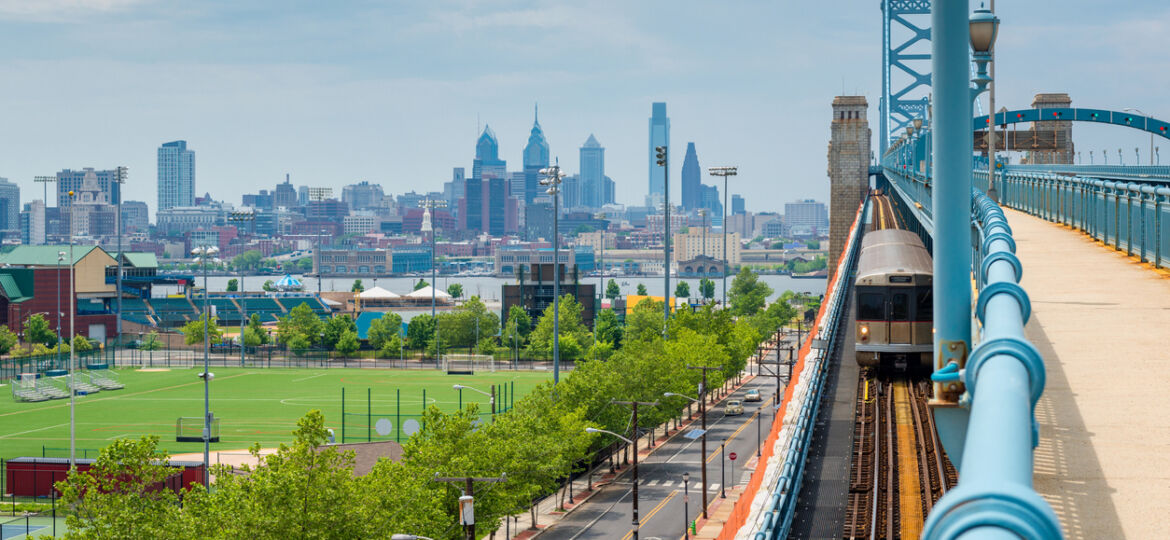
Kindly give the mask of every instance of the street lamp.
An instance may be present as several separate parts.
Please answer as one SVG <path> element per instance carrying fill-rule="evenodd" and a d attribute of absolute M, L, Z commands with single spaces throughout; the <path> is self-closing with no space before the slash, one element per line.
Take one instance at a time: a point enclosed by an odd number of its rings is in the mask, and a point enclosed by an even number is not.
<path fill-rule="evenodd" d="M 241 367 L 243 367 L 245 360 L 245 327 L 247 320 L 246 304 L 244 298 L 244 276 L 243 267 L 239 268 L 240 278 L 237 292 L 240 298 L 239 305 L 241 313 L 240 332 L 239 342 L 240 346 L 240 355 Z M 255 215 L 255 211 L 249 212 L 231 212 L 226 219 L 230 222 L 252 222 L 254 225 Z M 319 275 L 317 280 L 320 282 Z"/>
<path fill-rule="evenodd" d="M 204 380 L 205 397 L 204 426 L 202 434 L 204 445 L 204 465 L 203 482 L 205 487 L 209 487 L 209 451 L 211 434 L 212 414 L 210 410 L 209 393 L 209 383 L 213 376 L 209 371 L 209 349 L 210 345 L 209 334 L 210 309 L 209 300 L 209 292 L 207 283 L 208 269 L 208 263 L 218 264 L 220 260 L 214 257 L 220 250 L 215 246 L 201 246 L 192 250 L 195 260 L 202 265 L 204 284 L 204 330 L 203 334 L 204 342 L 204 371 L 198 376 Z"/>
<path fill-rule="evenodd" d="M 559 268 L 559 198 L 560 190 L 559 186 L 567 175 L 559 166 L 559 158 L 553 166 L 540 169 L 538 173 L 546 177 L 540 180 L 540 185 L 547 186 L 546 193 L 552 196 L 554 204 L 554 212 L 553 245 L 554 249 L 553 264 L 554 297 L 553 340 L 553 357 L 554 385 L 559 382 L 559 296 L 561 278 Z"/>
<path fill-rule="evenodd" d="M 116 331 L 119 345 L 123 343 L 122 336 L 123 277 L 123 260 L 125 256 L 122 247 L 123 228 L 121 211 L 122 187 L 128 176 L 128 168 L 124 166 L 118 166 L 115 170 L 115 175 L 113 181 L 119 185 L 116 212 L 117 252 L 118 252 L 116 285 L 117 307 Z M 117 347 L 115 347 L 115 355 L 117 354 Z M 118 357 L 115 356 L 115 365 Z"/>
<path fill-rule="evenodd" d="M 689 540 L 690 525 L 689 514 L 689 483 L 690 477 L 688 472 L 683 472 L 684 496 L 684 540 Z"/>
<path fill-rule="evenodd" d="M 599 282 L 599 299 L 603 299 L 605 287 L 604 278 L 604 254 L 606 233 L 608 226 L 600 232 L 600 249 Z M 604 220 L 608 215 L 604 212 L 600 212 L 596 214 L 594 218 Z"/>
<path fill-rule="evenodd" d="M 56 332 L 58 337 L 57 350 L 57 364 L 56 368 L 60 368 L 60 346 L 62 342 L 61 331 L 61 319 L 62 315 L 61 306 L 61 263 L 65 260 L 66 254 L 64 251 L 59 251 L 57 261 L 57 291 Z"/>
<path fill-rule="evenodd" d="M 75 398 L 76 394 L 75 373 L 76 369 L 75 362 L 75 348 L 72 338 L 76 335 L 75 320 L 76 309 L 75 288 L 75 264 L 73 244 L 74 212 L 73 198 L 76 193 L 72 190 L 68 191 L 69 202 L 69 240 L 70 284 L 69 288 L 70 310 L 70 335 L 71 333 L 69 364 L 70 408 L 70 467 L 72 471 L 76 466 L 75 452 L 76 448 L 75 429 Z M 61 337 L 59 333 L 58 338 L 58 348 L 61 343 Z"/>
<path fill-rule="evenodd" d="M 701 416 L 701 426 L 702 434 L 700 435 L 701 443 L 701 450 L 702 458 L 700 458 L 702 483 L 704 487 L 701 491 L 702 495 L 702 516 L 707 519 L 707 471 L 706 466 L 707 462 L 706 458 L 707 454 L 707 429 L 706 400 L 704 400 L 705 382 L 700 389 L 699 395 L 699 399 L 693 398 L 684 394 L 670 392 L 664 393 L 664 397 L 681 397 L 689 400 L 699 405 Z M 706 374 L 706 369 L 703 372 L 705 380 Z"/>
<path fill-rule="evenodd" d="M 430 232 L 431 248 L 431 256 L 432 278 L 431 286 L 432 290 L 432 320 L 435 326 L 435 339 L 436 365 L 440 363 L 439 348 L 439 327 L 436 315 L 437 267 L 436 266 L 436 241 L 434 219 L 431 209 L 444 208 L 448 205 L 445 200 L 433 199 L 426 197 L 418 203 L 420 207 L 424 208 L 423 221 L 421 227 L 421 232 Z"/>
<path fill-rule="evenodd" d="M 495 384 L 491 385 L 491 392 L 486 392 L 473 387 L 459 384 L 454 384 L 452 389 L 461 390 L 465 389 L 473 391 L 489 397 L 491 406 L 491 411 L 493 422 L 495 419 L 496 410 L 495 391 Z"/>
<path fill-rule="evenodd" d="M 639 536 L 639 528 L 638 489 L 639 478 L 638 475 L 638 451 L 636 441 L 630 439 L 611 431 L 590 427 L 585 428 L 586 433 L 603 433 L 611 435 L 633 446 L 632 495 L 633 523 L 633 530 L 632 539 L 637 540 Z M 635 438 L 637 429 L 635 423 Z"/>
<path fill-rule="evenodd" d="M 1150 132 L 1150 165 L 1154 165 L 1154 156 L 1155 152 L 1153 144 L 1154 144 L 1154 136 L 1153 132 Z M 1130 112 L 1135 112 L 1144 116 L 1148 118 L 1148 115 L 1139 109 L 1135 108 L 1124 108 L 1123 111 Z M 1140 165 L 1140 159 L 1138 164 Z"/>
<path fill-rule="evenodd" d="M 727 309 L 727 276 L 730 265 L 729 264 L 727 252 L 727 206 L 728 184 L 728 176 L 737 176 L 737 167 L 709 167 L 709 174 L 712 176 L 722 176 L 724 179 L 724 194 L 723 217 L 722 234 L 723 232 L 723 248 L 722 246 L 724 267 L 723 272 L 723 308 Z"/>

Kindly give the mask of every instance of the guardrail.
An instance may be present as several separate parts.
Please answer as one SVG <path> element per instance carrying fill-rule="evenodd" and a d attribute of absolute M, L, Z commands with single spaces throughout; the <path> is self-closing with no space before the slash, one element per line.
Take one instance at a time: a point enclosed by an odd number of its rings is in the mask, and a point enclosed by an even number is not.
<path fill-rule="evenodd" d="M 1080 176 L 1067 176 L 1053 173 L 1009 171 L 996 176 L 1001 199 L 1005 206 L 1080 230 L 1096 240 L 1159 268 L 1170 265 L 1170 187 L 1148 183 L 1118 182 Z M 987 185 L 988 177 L 986 169 L 975 173 L 975 185 L 982 187 Z"/>
<path fill-rule="evenodd" d="M 1120 165 L 1090 165 L 1058 164 L 1019 164 L 1003 166 L 1000 170 L 1007 173 L 1022 172 L 1042 173 L 1046 172 L 1070 174 L 1078 176 L 1087 176 L 1112 179 L 1130 179 L 1136 181 L 1143 181 L 1164 183 L 1170 181 L 1170 166 L 1152 165 L 1136 165 L 1132 166 Z M 984 168 L 986 168 L 986 160 L 984 160 Z"/>
<path fill-rule="evenodd" d="M 840 338 L 862 234 L 862 219 L 869 204 L 868 197 L 859 208 L 833 278 L 829 285 L 815 324 L 816 331 L 810 333 L 801 350 L 779 412 L 775 417 L 760 461 L 767 466 L 757 466 L 743 495 L 736 503 L 718 538 L 724 540 L 735 538 L 751 538 L 755 540 L 769 540 L 787 537 L 792 525 L 798 495 L 802 485 L 804 468 L 821 399 L 821 393 L 831 359 Z"/>

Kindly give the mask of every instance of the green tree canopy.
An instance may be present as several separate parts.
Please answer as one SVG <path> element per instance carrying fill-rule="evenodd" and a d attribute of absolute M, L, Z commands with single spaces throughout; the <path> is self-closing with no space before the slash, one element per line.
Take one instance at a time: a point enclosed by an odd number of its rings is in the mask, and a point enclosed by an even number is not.
<path fill-rule="evenodd" d="M 234 292 L 238 291 L 239 280 L 235 278 L 231 278 L 228 282 L 226 288 L 226 292 Z"/>
<path fill-rule="evenodd" d="M 338 352 L 345 356 L 350 356 L 360 348 L 360 343 L 356 331 L 347 329 L 341 334 L 334 348 Z"/>
<path fill-rule="evenodd" d="M 56 346 L 58 340 L 58 336 L 50 327 L 48 322 L 44 316 L 40 313 L 29 316 L 25 323 L 24 333 L 25 339 L 28 343 L 38 343 L 47 346 Z"/>
<path fill-rule="evenodd" d="M 311 309 L 307 303 L 303 302 L 295 307 L 284 317 L 279 320 L 277 327 L 277 337 L 279 342 L 293 349 L 304 349 L 314 344 L 322 342 L 321 336 L 325 329 L 325 324 L 317 314 Z"/>
<path fill-rule="evenodd" d="M 395 338 L 400 336 L 402 320 L 401 316 L 391 312 L 386 312 L 380 318 L 372 320 L 367 333 L 367 338 L 371 347 L 377 350 L 383 349 L 387 342 Z"/>
<path fill-rule="evenodd" d="M 239 269 L 254 270 L 260 267 L 264 255 L 258 250 L 248 250 L 233 258 L 231 263 L 234 268 Z"/>
<path fill-rule="evenodd" d="M 425 280 L 421 279 L 414 285 L 414 290 L 416 291 L 424 288 L 428 286 L 428 284 Z"/>
<path fill-rule="evenodd" d="M 581 357 L 583 353 L 592 343 L 592 336 L 583 322 L 581 315 L 583 308 L 571 295 L 566 294 L 560 298 L 559 327 L 559 333 L 560 359 L 573 360 Z M 550 304 L 546 309 L 529 337 L 528 353 L 533 356 L 542 357 L 552 357 L 553 313 L 554 304 Z M 571 349 L 566 348 L 566 336 L 572 336 L 572 340 L 568 345 Z"/>
<path fill-rule="evenodd" d="M 715 284 L 713 280 L 706 278 L 702 278 L 699 285 L 700 295 L 707 300 L 713 300 L 715 296 Z"/>
<path fill-rule="evenodd" d="M 674 294 L 677 298 L 689 298 L 691 293 L 689 283 L 685 281 L 680 280 L 677 284 Z"/>
<path fill-rule="evenodd" d="M 647 295 L 647 290 L 644 284 L 639 283 L 636 288 L 636 294 L 639 295 L 643 296 Z"/>
<path fill-rule="evenodd" d="M 345 333 L 352 332 L 356 335 L 356 324 L 348 314 L 341 314 L 330 318 L 326 321 L 322 333 L 321 343 L 328 348 L 336 348 L 339 341 Z"/>
<path fill-rule="evenodd" d="M 509 309 L 507 321 L 505 325 L 502 339 L 502 343 L 508 347 L 521 347 L 525 346 L 527 338 L 532 329 L 532 323 L 531 319 L 525 310 L 520 305 L 514 305 Z"/>
<path fill-rule="evenodd" d="M 756 273 L 747 268 L 742 268 L 734 279 L 728 292 L 728 300 L 735 315 L 746 316 L 754 315 L 763 308 L 769 295 L 773 292 L 771 287 L 760 281 Z"/>
<path fill-rule="evenodd" d="M 479 342 L 494 338 L 499 332 L 499 316 L 487 310 L 485 305 L 478 296 L 474 296 L 453 311 L 439 314 L 438 319 L 440 338 L 442 347 L 460 348 L 464 347 L 471 348 L 476 347 Z"/>
<path fill-rule="evenodd" d="M 662 338 L 663 324 L 663 302 L 652 300 L 647 298 L 640 301 L 626 317 L 626 322 L 623 339 L 625 344 L 635 341 L 640 342 L 651 342 Z"/>
<path fill-rule="evenodd" d="M 595 324 L 595 338 L 597 342 L 605 342 L 615 349 L 621 347 L 624 329 L 613 309 L 603 309 L 597 316 Z"/>
<path fill-rule="evenodd" d="M 615 299 L 621 296 L 621 291 L 619 286 L 614 279 L 610 279 L 606 287 L 605 296 L 610 299 Z"/>
<path fill-rule="evenodd" d="M 454 298 L 461 298 L 463 295 L 463 286 L 458 283 L 451 283 L 447 289 L 447 293 Z"/>
<path fill-rule="evenodd" d="M 361 279 L 355 279 L 351 287 L 351 292 L 359 293 L 365 291 L 364 286 Z"/>
<path fill-rule="evenodd" d="M 17 336 L 5 325 L 0 325 L 0 354 L 7 354 L 15 346 L 18 341 Z"/>
<path fill-rule="evenodd" d="M 420 314 L 413 317 L 408 324 L 407 335 L 408 344 L 413 349 L 419 350 L 431 348 L 433 344 L 435 324 L 435 319 L 429 314 Z"/>
<path fill-rule="evenodd" d="M 262 288 L 263 290 L 269 292 L 275 291 L 274 283 L 273 280 L 267 280 L 263 283 Z"/>
<path fill-rule="evenodd" d="M 184 341 L 186 345 L 202 344 L 204 341 L 204 327 L 206 322 L 208 330 L 209 342 L 212 344 L 217 344 L 222 342 L 223 330 L 219 327 L 217 318 L 212 318 L 210 321 L 205 313 L 197 319 L 188 322 L 179 330 L 184 336 Z"/>

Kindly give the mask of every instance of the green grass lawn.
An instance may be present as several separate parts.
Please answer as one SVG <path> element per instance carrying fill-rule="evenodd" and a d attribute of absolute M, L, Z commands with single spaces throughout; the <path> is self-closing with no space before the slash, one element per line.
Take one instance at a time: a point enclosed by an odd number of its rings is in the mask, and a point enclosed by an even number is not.
<path fill-rule="evenodd" d="M 464 376 L 429 370 L 237 368 L 215 368 L 211 389 L 211 409 L 220 420 L 220 443 L 212 443 L 212 451 L 244 449 L 257 442 L 268 448 L 290 440 L 298 419 L 311 409 L 320 409 L 341 443 L 342 431 L 342 387 L 346 389 L 345 440 L 351 442 L 374 440 L 406 440 L 423 409 L 423 390 L 427 401 L 449 411 L 459 408 L 459 393 L 451 385 L 461 384 L 488 391 L 491 385 L 514 387 L 517 399 L 530 391 L 535 385 L 551 378 L 548 372 L 495 372 Z M 116 370 L 125 388 L 76 398 L 76 456 L 83 457 L 82 449 L 90 449 L 89 457 L 115 439 L 150 434 L 159 435 L 162 447 L 173 454 L 202 451 L 202 442 L 175 442 L 176 418 L 203 416 L 204 385 L 197 375 L 202 369 L 172 368 L 167 371 Z M 0 385 L 0 458 L 41 455 L 44 447 L 49 457 L 67 457 L 69 444 L 69 399 L 35 403 L 14 402 L 9 387 Z M 488 397 L 468 390 L 462 392 L 464 404 L 476 402 L 486 417 L 490 409 Z M 502 409 L 505 397 L 500 389 L 497 402 Z M 372 397 L 367 404 L 367 388 Z"/>

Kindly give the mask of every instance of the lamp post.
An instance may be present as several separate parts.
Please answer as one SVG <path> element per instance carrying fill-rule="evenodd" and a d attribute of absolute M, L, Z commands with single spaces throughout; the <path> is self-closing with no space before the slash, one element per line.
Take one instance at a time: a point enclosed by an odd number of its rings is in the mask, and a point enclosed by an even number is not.
<path fill-rule="evenodd" d="M 701 469 L 701 479 L 703 487 L 701 490 L 702 496 L 702 515 L 705 520 L 708 516 L 707 511 L 708 502 L 706 485 L 708 487 L 706 459 L 707 453 L 707 413 L 705 396 L 707 387 L 707 371 L 716 370 L 719 368 L 696 366 L 688 366 L 688 369 L 696 369 L 702 371 L 702 382 L 698 390 L 698 399 L 682 394 L 672 393 L 665 393 L 664 396 L 669 397 L 682 397 L 699 404 L 701 419 L 701 457 L 700 461 Z"/>
<path fill-rule="evenodd" d="M 433 209 L 444 208 L 448 205 L 445 200 L 433 199 L 427 197 L 419 202 L 419 206 L 424 208 L 423 221 L 421 229 L 422 232 L 430 232 L 432 279 L 431 283 L 432 295 L 432 317 L 435 327 L 435 339 L 436 365 L 440 362 L 439 348 L 439 327 L 436 312 L 437 273 L 436 260 L 436 233 L 434 223 Z"/>
<path fill-rule="evenodd" d="M 690 478 L 689 473 L 685 472 L 683 473 L 684 495 L 684 540 L 689 540 L 690 525 L 689 514 L 689 482 Z"/>
<path fill-rule="evenodd" d="M 212 414 L 210 410 L 209 393 L 209 383 L 213 376 L 209 371 L 209 350 L 210 344 L 209 333 L 210 310 L 208 284 L 208 263 L 219 263 L 215 256 L 220 250 L 215 246 L 201 246 L 191 250 L 202 267 L 204 282 L 204 330 L 203 334 L 204 348 L 204 370 L 199 376 L 204 380 L 204 403 L 205 407 L 204 414 L 204 425 L 202 435 L 204 446 L 204 465 L 203 482 L 205 487 L 209 487 L 209 451 L 211 434 Z"/>
<path fill-rule="evenodd" d="M 720 498 L 726 498 L 725 493 L 726 476 L 725 475 L 726 470 L 727 454 L 725 450 L 726 442 L 726 438 L 724 438 L 721 443 L 720 447 L 721 459 L 721 467 Z"/>
<path fill-rule="evenodd" d="M 1150 165 L 1154 165 L 1154 156 L 1155 152 L 1154 147 L 1154 136 L 1153 132 L 1150 132 Z M 1144 116 L 1148 119 L 1148 115 L 1139 109 L 1135 108 L 1124 108 L 1123 111 L 1130 112 L 1135 112 Z M 1140 161 L 1136 164 L 1140 165 Z M 1135 147 L 1135 153 L 1137 151 Z"/>
<path fill-rule="evenodd" d="M 118 166 L 115 170 L 114 182 L 119 185 L 116 212 L 117 253 L 118 251 L 116 284 L 117 306 L 116 332 L 118 337 L 118 343 L 122 344 L 123 289 L 122 285 L 123 277 L 123 261 L 125 257 L 122 247 L 123 228 L 121 211 L 122 187 L 128 176 L 128 168 L 124 166 Z M 115 356 L 115 366 L 117 363 L 117 356 Z M 117 355 L 117 347 L 115 347 L 115 355 Z"/>
<path fill-rule="evenodd" d="M 670 272 L 670 208 L 669 185 L 669 152 L 667 146 L 655 146 L 656 164 L 664 168 L 663 184 L 664 188 L 663 197 L 663 227 L 664 234 L 663 238 L 664 254 L 664 306 L 663 337 L 666 339 L 671 307 Z"/>
<path fill-rule="evenodd" d="M 461 390 L 465 389 L 473 391 L 489 397 L 491 408 L 492 419 L 495 420 L 496 411 L 495 390 L 495 384 L 491 385 L 491 392 L 486 392 L 473 387 L 459 384 L 454 384 L 452 389 Z"/>
<path fill-rule="evenodd" d="M 559 382 L 559 313 L 560 283 L 561 279 L 559 268 L 559 198 L 560 190 L 559 186 L 567 175 L 559 166 L 559 157 L 555 165 L 539 170 L 539 174 L 546 176 L 540 180 L 540 185 L 547 186 L 546 193 L 552 196 L 554 204 L 553 253 L 554 295 L 553 332 L 553 364 L 554 386 Z"/>
<path fill-rule="evenodd" d="M 640 527 L 638 501 L 638 450 L 637 446 L 638 432 L 638 422 L 637 417 L 638 405 L 645 405 L 656 406 L 658 402 L 646 402 L 630 401 L 626 402 L 616 401 L 613 403 L 622 404 L 628 404 L 632 406 L 633 410 L 632 418 L 633 440 L 627 438 L 614 432 L 602 429 L 588 427 L 584 430 L 589 433 L 605 433 L 616 437 L 632 445 L 633 449 L 632 508 L 633 513 L 632 518 L 632 536 L 633 540 L 638 540 Z"/>
<path fill-rule="evenodd" d="M 605 287 L 604 278 L 604 273 L 605 269 L 604 264 L 604 255 L 606 234 L 608 226 L 600 232 L 600 264 L 599 269 L 599 299 L 603 299 Z M 607 216 L 605 212 L 600 212 L 595 214 L 595 218 L 604 220 Z"/>
<path fill-rule="evenodd" d="M 709 174 L 713 176 L 722 176 L 724 180 L 724 190 L 723 223 L 722 227 L 723 239 L 722 245 L 724 267 L 723 272 L 723 308 L 727 309 L 727 275 L 730 268 L 727 252 L 727 223 L 726 225 L 727 213 L 728 177 L 737 175 L 737 167 L 709 167 Z"/>
<path fill-rule="evenodd" d="M 73 243 L 74 215 L 74 206 L 72 200 L 76 193 L 71 189 L 68 193 L 69 199 L 69 254 L 70 270 L 69 274 L 70 280 L 69 288 L 70 330 L 71 337 L 69 359 L 70 412 L 70 470 L 75 469 L 76 463 L 75 452 L 76 448 L 75 429 L 75 398 L 76 394 L 75 377 L 75 349 L 72 339 L 75 334 L 75 315 L 76 311 L 75 300 L 75 269 Z M 58 348 L 61 343 L 61 337 L 59 333 Z"/>
<path fill-rule="evenodd" d="M 240 357 L 241 367 L 245 364 L 245 327 L 248 321 L 246 309 L 246 304 L 244 300 L 244 276 L 243 267 L 239 268 L 240 278 L 237 292 L 240 298 L 239 304 L 241 313 L 240 332 L 239 342 L 240 346 Z M 250 212 L 231 212 L 227 218 L 229 222 L 254 222 L 255 218 L 255 211 Z M 320 278 L 318 275 L 318 280 L 320 283 Z"/>
<path fill-rule="evenodd" d="M 57 261 L 57 300 L 56 317 L 57 349 L 56 359 L 58 365 L 55 367 L 59 368 L 60 360 L 60 347 L 62 342 L 61 331 L 61 319 L 62 315 L 61 308 L 61 264 L 64 260 L 66 255 L 65 251 L 59 251 Z"/>

